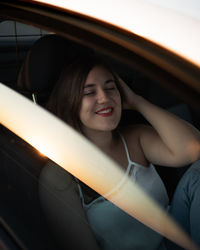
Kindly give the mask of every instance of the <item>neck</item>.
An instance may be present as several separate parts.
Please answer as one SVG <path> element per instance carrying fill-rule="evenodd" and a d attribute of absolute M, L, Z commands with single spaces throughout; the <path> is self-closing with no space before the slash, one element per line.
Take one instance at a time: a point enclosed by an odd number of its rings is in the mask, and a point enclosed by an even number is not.
<path fill-rule="evenodd" d="M 93 130 L 89 131 L 84 131 L 84 135 L 92 142 L 103 151 L 106 152 L 113 146 L 114 140 L 113 131 L 96 131 Z"/>

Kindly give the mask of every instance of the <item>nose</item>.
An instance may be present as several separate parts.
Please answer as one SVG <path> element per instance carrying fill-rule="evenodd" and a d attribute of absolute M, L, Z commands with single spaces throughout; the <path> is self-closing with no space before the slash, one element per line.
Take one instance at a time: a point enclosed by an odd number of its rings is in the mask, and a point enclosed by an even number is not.
<path fill-rule="evenodd" d="M 101 89 L 99 89 L 97 97 L 97 101 L 99 104 L 104 103 L 106 103 L 107 102 L 109 98 L 105 90 Z"/>

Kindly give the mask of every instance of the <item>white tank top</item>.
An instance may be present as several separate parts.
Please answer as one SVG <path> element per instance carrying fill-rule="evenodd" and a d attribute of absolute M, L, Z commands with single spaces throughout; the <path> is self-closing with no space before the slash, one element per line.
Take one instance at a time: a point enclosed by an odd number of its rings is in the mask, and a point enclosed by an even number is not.
<path fill-rule="evenodd" d="M 78 186 L 83 207 L 87 215 L 88 220 L 94 234 L 101 249 L 106 250 L 131 250 L 135 249 L 142 250 L 146 250 L 165 249 L 162 240 L 162 236 L 157 233 L 135 219 L 106 199 L 106 197 L 117 190 L 121 185 L 125 185 L 126 177 L 127 175 L 140 186 L 154 199 L 163 207 L 167 209 L 168 203 L 168 196 L 164 185 L 161 179 L 157 173 L 154 166 L 151 163 L 149 167 L 145 167 L 132 161 L 131 161 L 126 143 L 122 135 L 120 135 L 124 145 L 128 161 L 128 166 L 124 176 L 117 186 L 107 194 L 104 197 L 100 196 L 88 204 L 85 203 L 81 187 L 78 183 Z"/>

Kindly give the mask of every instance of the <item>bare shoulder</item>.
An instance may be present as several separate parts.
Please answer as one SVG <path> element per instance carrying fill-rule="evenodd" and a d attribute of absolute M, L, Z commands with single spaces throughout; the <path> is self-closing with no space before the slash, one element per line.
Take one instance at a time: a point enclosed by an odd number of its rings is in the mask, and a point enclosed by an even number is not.
<path fill-rule="evenodd" d="M 136 139 L 136 140 L 140 138 L 143 134 L 150 133 L 154 132 L 154 130 L 151 126 L 142 124 L 139 124 L 135 125 L 131 125 L 124 127 L 120 130 L 120 133 L 127 138 L 130 138 L 132 141 L 132 139 Z"/>
<path fill-rule="evenodd" d="M 153 129 L 150 126 L 141 124 L 138 125 L 133 125 L 125 127 L 120 130 L 121 135 L 123 136 L 125 140 L 132 160 L 144 166 L 148 166 L 149 164 L 149 163 L 144 154 L 141 144 L 140 140 L 142 135 L 146 133 L 151 133 L 149 132 Z"/>

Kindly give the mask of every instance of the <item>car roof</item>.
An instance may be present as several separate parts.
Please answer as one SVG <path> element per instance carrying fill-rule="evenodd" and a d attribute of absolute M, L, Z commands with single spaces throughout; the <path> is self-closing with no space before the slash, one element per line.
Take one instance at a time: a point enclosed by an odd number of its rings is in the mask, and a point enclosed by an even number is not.
<path fill-rule="evenodd" d="M 196 1 L 194 0 L 190 1 L 188 6 L 185 9 L 183 4 L 177 11 L 178 4 L 170 5 L 166 6 L 162 1 L 159 2 L 155 0 L 103 0 L 99 1 L 89 0 L 70 0 L 66 1 L 50 0 L 33 0 L 33 2 L 47 5 L 54 8 L 58 8 L 68 12 L 72 12 L 77 14 L 86 16 L 112 25 L 135 34 L 149 40 L 162 47 L 184 58 L 199 67 L 200 67 L 200 50 L 199 46 L 200 42 L 200 19 L 198 15 L 200 8 L 196 8 Z M 180 3 L 181 2 L 176 0 L 174 3 Z"/>
<path fill-rule="evenodd" d="M 163 0 L 145 0 L 148 2 L 158 5 L 162 6 L 162 7 L 171 9 L 175 11 L 180 12 L 188 16 L 190 16 L 194 18 L 200 19 L 200 4 L 199 0 L 189 0 L 191 1 L 185 0 L 167 0 L 169 1 Z"/>

